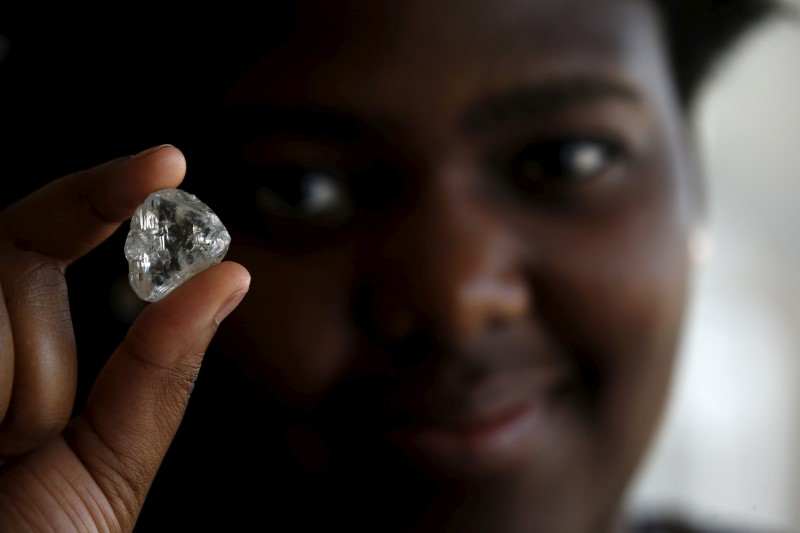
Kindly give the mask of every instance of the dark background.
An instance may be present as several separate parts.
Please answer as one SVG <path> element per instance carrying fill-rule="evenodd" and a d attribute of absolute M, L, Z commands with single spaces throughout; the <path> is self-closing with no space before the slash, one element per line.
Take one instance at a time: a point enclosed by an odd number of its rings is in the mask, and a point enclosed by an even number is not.
<path fill-rule="evenodd" d="M 159 144 L 172 143 L 184 151 L 188 161 L 187 181 L 191 178 L 199 131 L 209 127 L 209 110 L 228 78 L 250 55 L 231 53 L 237 46 L 241 52 L 247 29 L 238 17 L 210 14 L 149 12 L 120 15 L 94 12 L 80 13 L 71 8 L 46 8 L 36 6 L 12 13 L 0 7 L 0 184 L 0 207 L 4 207 L 57 177 Z M 76 411 L 80 409 L 97 372 L 123 338 L 141 304 L 127 285 L 127 264 L 122 251 L 128 227 L 125 222 L 113 236 L 66 271 L 79 357 L 79 387 Z M 249 38 L 256 37 L 260 32 L 251 32 Z"/>

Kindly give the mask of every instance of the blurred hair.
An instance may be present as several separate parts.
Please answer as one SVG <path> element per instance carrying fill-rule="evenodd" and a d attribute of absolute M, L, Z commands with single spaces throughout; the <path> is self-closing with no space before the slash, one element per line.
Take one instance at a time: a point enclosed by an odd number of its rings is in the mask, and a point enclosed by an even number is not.
<path fill-rule="evenodd" d="M 745 34 L 769 16 L 787 8 L 775 0 L 653 0 L 661 14 L 677 90 L 685 109 L 690 110 L 704 84 L 711 76 L 725 54 L 731 50 Z"/>

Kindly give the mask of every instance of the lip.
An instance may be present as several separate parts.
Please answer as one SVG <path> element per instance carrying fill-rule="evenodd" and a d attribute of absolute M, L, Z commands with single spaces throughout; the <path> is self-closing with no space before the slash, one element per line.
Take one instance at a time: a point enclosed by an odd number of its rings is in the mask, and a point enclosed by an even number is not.
<path fill-rule="evenodd" d="M 487 413 L 463 415 L 450 420 L 422 426 L 400 428 L 390 434 L 390 440 L 404 447 L 411 449 L 438 467 L 474 474 L 486 473 L 518 464 L 528 455 L 531 443 L 543 429 L 547 409 L 546 398 L 521 402 Z"/>

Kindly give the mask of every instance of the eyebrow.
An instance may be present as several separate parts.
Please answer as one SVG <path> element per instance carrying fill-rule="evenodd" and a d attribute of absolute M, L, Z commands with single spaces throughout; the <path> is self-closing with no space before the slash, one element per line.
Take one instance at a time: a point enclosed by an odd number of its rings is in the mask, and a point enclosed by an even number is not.
<path fill-rule="evenodd" d="M 460 129 L 467 133 L 476 133 L 508 124 L 508 123 L 533 120 L 575 104 L 607 99 L 618 100 L 640 105 L 642 100 L 641 95 L 632 87 L 619 82 L 598 78 L 579 77 L 549 81 L 529 86 L 518 87 L 501 94 L 493 96 L 479 102 L 466 111 L 460 123 Z"/>
<path fill-rule="evenodd" d="M 468 134 L 473 134 L 512 123 L 535 120 L 571 105 L 605 99 L 618 100 L 636 104 L 641 103 L 642 97 L 635 89 L 623 83 L 594 77 L 578 77 L 548 81 L 528 86 L 522 86 L 482 100 L 468 109 L 458 124 L 460 130 Z M 271 135 L 293 135 L 323 138 L 346 143 L 361 140 L 369 136 L 369 126 L 356 117 L 328 107 L 277 106 L 264 103 L 227 105 L 219 110 L 213 122 L 214 136 L 229 146 L 238 146 L 258 138 Z"/>

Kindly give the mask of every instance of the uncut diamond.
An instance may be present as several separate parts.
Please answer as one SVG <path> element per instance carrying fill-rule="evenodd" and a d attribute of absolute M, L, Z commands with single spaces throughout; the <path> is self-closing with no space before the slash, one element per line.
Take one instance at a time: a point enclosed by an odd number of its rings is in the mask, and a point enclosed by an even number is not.
<path fill-rule="evenodd" d="M 230 245 L 231 237 L 216 214 L 195 196 L 179 189 L 164 189 L 151 194 L 137 210 L 131 220 L 130 228 L 125 245 L 125 255 L 129 264 L 129 281 L 135 293 L 144 301 L 155 302 L 196 274 L 222 261 Z"/>

